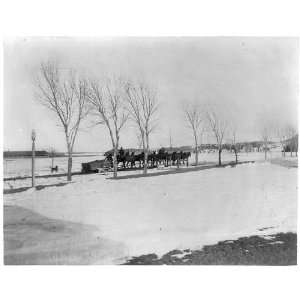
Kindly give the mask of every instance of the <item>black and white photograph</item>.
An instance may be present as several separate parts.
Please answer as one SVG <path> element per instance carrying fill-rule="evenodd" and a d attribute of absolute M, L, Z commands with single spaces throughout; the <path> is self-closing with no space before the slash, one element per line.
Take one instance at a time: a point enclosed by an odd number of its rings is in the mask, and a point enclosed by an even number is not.
<path fill-rule="evenodd" d="M 34 37 L 21 36 L 4 39 L 3 58 L 3 257 L 4 265 L 128 265 L 156 265 L 297 266 L 298 111 L 299 85 L 299 41 L 297 37 L 204 36 L 182 37 L 114 37 L 46 36 Z"/>
<path fill-rule="evenodd" d="M 0 97 L 1 101 L 0 168 L 2 189 L 0 211 L 0 298 L 5 300 L 102 299 L 158 300 L 163 299 L 216 299 L 220 300 L 299 299 L 299 248 L 298 157 L 300 70 L 300 3 L 296 0 L 185 0 L 109 0 L 44 0 L 0 1 Z"/>

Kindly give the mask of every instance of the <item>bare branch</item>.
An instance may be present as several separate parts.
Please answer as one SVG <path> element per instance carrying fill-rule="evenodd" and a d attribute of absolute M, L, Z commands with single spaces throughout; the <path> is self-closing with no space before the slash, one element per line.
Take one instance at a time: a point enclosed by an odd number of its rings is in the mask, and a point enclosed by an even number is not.
<path fill-rule="evenodd" d="M 198 104 L 194 104 L 188 106 L 184 108 L 185 117 L 188 125 L 192 130 L 193 135 L 194 139 L 195 148 L 196 160 L 196 166 L 198 163 L 198 156 L 199 148 L 198 150 L 199 144 L 199 138 L 201 134 L 200 130 L 202 123 L 202 112 Z"/>
<path fill-rule="evenodd" d="M 123 83 L 120 79 L 112 78 L 107 78 L 101 82 L 93 80 L 90 80 L 88 84 L 88 91 L 87 96 L 91 111 L 91 115 L 96 116 L 99 120 L 95 123 L 98 124 L 105 125 L 109 132 L 113 148 L 114 148 L 114 176 L 117 177 L 117 155 L 118 147 L 119 143 L 120 133 L 127 121 L 129 115 L 125 108 L 124 101 L 124 87 Z"/>
<path fill-rule="evenodd" d="M 155 117 L 158 109 L 157 97 L 155 91 L 143 82 L 138 82 L 134 83 L 129 81 L 125 85 L 125 91 L 127 102 L 127 109 L 129 113 L 131 118 L 136 125 L 139 131 L 139 137 L 141 140 L 143 146 L 143 150 L 145 154 L 144 171 L 146 174 L 147 170 L 147 157 L 149 149 L 149 136 L 154 130 L 157 124 Z"/>
<path fill-rule="evenodd" d="M 81 121 L 86 117 L 88 112 L 86 104 L 87 95 L 86 92 L 86 85 L 81 81 L 76 79 L 75 73 L 71 71 L 67 76 L 59 69 L 58 65 L 52 62 L 41 63 L 39 75 L 36 83 L 37 89 L 37 97 L 39 101 L 49 109 L 55 113 L 60 121 L 60 125 L 64 130 L 69 157 L 71 160 L 74 145 L 77 134 L 78 133 Z M 71 180 L 71 162 L 68 168 L 68 180 Z"/>
<path fill-rule="evenodd" d="M 228 122 L 221 117 L 215 110 L 211 108 L 211 109 L 207 111 L 206 115 L 212 131 L 216 139 L 217 144 L 219 153 L 219 165 L 221 165 L 221 154 L 223 147 L 223 143 L 226 131 L 227 131 L 228 127 Z"/>

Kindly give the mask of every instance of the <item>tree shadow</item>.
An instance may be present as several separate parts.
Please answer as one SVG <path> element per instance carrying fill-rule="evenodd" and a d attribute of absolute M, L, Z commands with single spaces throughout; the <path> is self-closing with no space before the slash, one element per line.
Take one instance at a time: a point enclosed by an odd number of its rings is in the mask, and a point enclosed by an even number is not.
<path fill-rule="evenodd" d="M 150 177 L 160 176 L 174 174 L 185 173 L 198 171 L 210 169 L 215 168 L 223 168 L 229 166 L 234 167 L 238 164 L 253 163 L 255 162 L 253 161 L 246 161 L 244 162 L 239 162 L 236 164 L 235 162 L 231 162 L 222 164 L 221 166 L 214 164 L 198 166 L 179 168 L 174 168 L 167 171 L 160 171 L 151 173 L 143 174 L 135 174 L 129 175 L 119 176 L 116 178 L 111 177 L 107 179 L 116 180 L 131 179 L 135 178 Z"/>
<path fill-rule="evenodd" d="M 21 188 L 4 189 L 3 194 L 10 194 L 23 192 L 31 188 L 32 187 L 19 187 Z M 64 186 L 68 184 L 68 182 L 64 182 L 66 183 L 61 183 L 45 185 L 38 185 L 34 188 L 36 188 L 36 190 L 41 190 L 48 187 L 52 187 L 57 186 L 57 187 L 62 186 Z"/>

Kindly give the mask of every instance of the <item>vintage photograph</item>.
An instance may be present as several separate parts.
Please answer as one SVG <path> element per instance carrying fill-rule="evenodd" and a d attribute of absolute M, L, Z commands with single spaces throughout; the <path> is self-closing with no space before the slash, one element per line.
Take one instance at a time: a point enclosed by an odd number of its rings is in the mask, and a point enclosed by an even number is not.
<path fill-rule="evenodd" d="M 299 62 L 299 39 L 290 37 L 50 37 L 10 37 L 4 41 L 3 60 L 3 235 L 4 265 L 246 265 L 281 266 L 297 264 L 297 212 Z"/>

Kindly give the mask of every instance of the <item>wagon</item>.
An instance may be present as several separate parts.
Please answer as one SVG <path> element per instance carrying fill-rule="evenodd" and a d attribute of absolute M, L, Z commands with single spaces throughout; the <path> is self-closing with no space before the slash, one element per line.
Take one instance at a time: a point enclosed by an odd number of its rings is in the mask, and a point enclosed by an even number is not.
<path fill-rule="evenodd" d="M 97 160 L 81 164 L 82 166 L 81 172 L 84 173 L 96 173 L 107 170 L 111 168 L 111 164 L 108 160 L 104 159 L 102 160 Z"/>

